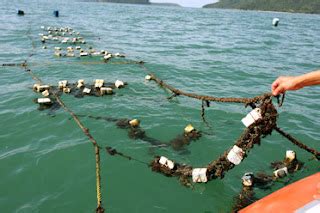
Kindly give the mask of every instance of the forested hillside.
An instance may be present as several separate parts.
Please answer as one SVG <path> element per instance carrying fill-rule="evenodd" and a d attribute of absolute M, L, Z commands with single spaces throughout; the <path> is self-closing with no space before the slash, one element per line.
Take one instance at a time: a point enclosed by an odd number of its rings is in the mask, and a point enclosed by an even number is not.
<path fill-rule="evenodd" d="M 204 8 L 225 8 L 234 9 L 253 10 L 276 11 L 292 12 L 309 13 L 320 13 L 320 0 L 220 0 L 219 2 L 211 4 L 205 5 Z"/>

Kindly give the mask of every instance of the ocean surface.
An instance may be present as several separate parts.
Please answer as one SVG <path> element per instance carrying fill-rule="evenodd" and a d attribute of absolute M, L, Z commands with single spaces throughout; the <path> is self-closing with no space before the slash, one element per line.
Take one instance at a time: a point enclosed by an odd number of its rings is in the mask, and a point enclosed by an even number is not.
<path fill-rule="evenodd" d="M 0 63 L 20 63 L 27 59 L 30 69 L 46 83 L 56 85 L 58 81 L 66 79 L 73 83 L 81 78 L 91 83 L 95 78 L 113 82 L 118 79 L 128 82 L 128 86 L 116 92 L 114 96 L 76 98 L 69 95 L 63 95 L 62 99 L 76 114 L 120 118 L 137 118 L 141 120 L 141 126 L 149 136 L 167 142 L 183 132 L 184 127 L 190 123 L 197 129 L 203 131 L 203 137 L 187 146 L 183 153 L 169 148 L 156 148 L 144 141 L 130 139 L 125 130 L 119 129 L 111 122 L 84 117 L 80 118 L 96 139 L 101 147 L 110 146 L 127 155 L 148 163 L 157 155 L 163 155 L 177 162 L 189 164 L 195 167 L 203 167 L 232 146 L 244 129 L 241 119 L 250 111 L 241 104 L 225 103 L 212 103 L 210 108 L 206 108 L 206 117 L 209 127 L 201 119 L 201 101 L 181 97 L 167 100 L 171 94 L 152 82 L 143 80 L 147 73 L 135 64 L 103 64 L 99 58 L 58 58 L 53 56 L 55 44 L 48 44 L 48 49 L 43 49 L 38 34 L 43 32 L 39 26 L 71 27 L 87 40 L 86 47 L 124 53 L 129 60 L 146 61 L 145 66 L 170 85 L 185 91 L 220 97 L 253 97 L 269 91 L 271 83 L 280 75 L 297 75 L 320 68 L 320 15 L 314 15 L 250 11 L 203 9 L 117 4 L 62 1 L 16 1 L 2 0 L 0 6 Z M 39 111 L 33 100 L 41 95 L 32 91 L 32 85 L 36 82 L 20 67 L 0 67 L 0 169 L 1 173 L 0 190 L 0 211 L 4 213 L 11 212 L 94 212 L 96 207 L 95 154 L 91 143 L 63 108 L 56 111 Z M 134 213 L 165 212 L 205 213 L 230 212 L 234 199 L 241 191 L 241 177 L 246 171 L 272 173 L 270 162 L 283 159 L 287 149 L 295 150 L 299 159 L 305 163 L 304 168 L 286 178 L 287 183 L 277 182 L 269 190 L 255 189 L 256 197 L 260 198 L 290 183 L 319 171 L 319 163 L 307 152 L 298 148 L 274 131 L 271 136 L 263 138 L 260 146 L 255 146 L 243 162 L 227 173 L 225 177 L 190 188 L 182 186 L 176 178 L 170 178 L 154 172 L 145 164 L 115 156 L 107 155 L 102 149 L 101 160 L 102 201 L 106 212 L 115 213 L 130 212 Z M 278 125 L 309 146 L 320 150 L 320 87 L 312 87 L 293 92 L 288 92 L 283 106 L 279 110 Z M 271 26 L 274 17 L 281 19 L 278 27 Z M 25 16 L 16 16 L 17 9 L 25 10 Z M 60 18 L 53 17 L 53 10 L 59 10 Z"/>

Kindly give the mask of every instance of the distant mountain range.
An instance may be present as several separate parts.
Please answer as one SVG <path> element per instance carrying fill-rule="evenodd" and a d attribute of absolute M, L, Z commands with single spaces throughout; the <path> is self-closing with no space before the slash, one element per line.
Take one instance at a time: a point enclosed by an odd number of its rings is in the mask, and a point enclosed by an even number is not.
<path fill-rule="evenodd" d="M 203 6 L 205 8 L 218 8 L 235 9 L 252 10 L 275 11 L 289 12 L 310 13 L 315 13 L 320 14 L 320 0 L 220 0 L 219 2 L 210 4 Z"/>
<path fill-rule="evenodd" d="M 159 6 L 180 6 L 180 5 L 173 3 L 155 3 L 151 2 L 148 0 L 85 0 L 83 1 L 90 2 L 103 2 L 118 3 L 135 4 L 145 4 Z"/>
<path fill-rule="evenodd" d="M 150 4 L 149 0 L 86 0 L 84 1 L 95 2 L 104 2 L 119 3 L 137 4 Z"/>

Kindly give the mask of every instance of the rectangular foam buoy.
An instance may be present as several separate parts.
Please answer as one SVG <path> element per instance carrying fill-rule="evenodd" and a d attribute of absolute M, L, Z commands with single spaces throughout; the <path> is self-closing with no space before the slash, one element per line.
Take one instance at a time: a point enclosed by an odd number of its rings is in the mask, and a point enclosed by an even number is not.
<path fill-rule="evenodd" d="M 80 55 L 81 57 L 90 55 L 86 52 L 81 52 Z"/>
<path fill-rule="evenodd" d="M 171 170 L 173 169 L 175 165 L 174 162 L 163 156 L 161 156 L 159 160 L 159 163 L 164 166 L 170 169 Z"/>
<path fill-rule="evenodd" d="M 84 80 L 83 79 L 79 79 L 77 83 L 77 88 L 82 88 L 80 87 L 84 86 Z"/>
<path fill-rule="evenodd" d="M 287 167 L 284 167 L 279 169 L 275 171 L 274 172 L 274 176 L 280 178 L 281 178 L 288 175 L 288 171 Z"/>
<path fill-rule="evenodd" d="M 91 90 L 92 89 L 86 88 L 84 88 L 83 91 L 83 93 L 90 94 Z"/>
<path fill-rule="evenodd" d="M 38 98 L 37 101 L 39 104 L 48 104 L 52 103 L 50 98 Z"/>
<path fill-rule="evenodd" d="M 261 109 L 260 108 L 256 108 L 254 109 L 249 113 L 241 120 L 243 124 L 247 127 L 248 127 L 257 121 L 257 120 L 262 118 L 261 111 Z"/>
<path fill-rule="evenodd" d="M 113 56 L 111 54 L 108 54 L 104 56 L 105 61 L 106 60 L 108 60 Z"/>
<path fill-rule="evenodd" d="M 146 75 L 145 78 L 147 80 L 151 80 L 152 77 L 150 75 Z"/>
<path fill-rule="evenodd" d="M 198 183 L 206 183 L 208 181 L 207 176 L 207 168 L 194 168 L 192 171 L 192 178 L 193 182 Z"/>
<path fill-rule="evenodd" d="M 75 48 L 76 50 L 80 50 L 82 48 L 80 46 L 76 46 Z"/>
<path fill-rule="evenodd" d="M 67 87 L 65 87 L 64 89 L 63 87 L 63 92 L 66 93 L 70 93 L 71 91 L 71 89 Z"/>
<path fill-rule="evenodd" d="M 296 157 L 296 153 L 292 150 L 287 150 L 286 153 L 286 158 L 290 160 L 291 161 L 295 159 Z"/>
<path fill-rule="evenodd" d="M 125 55 L 124 54 L 116 53 L 113 55 L 116 57 L 125 57 Z"/>
<path fill-rule="evenodd" d="M 48 97 L 49 95 L 49 91 L 48 90 L 44 90 L 42 93 L 43 96 Z"/>
<path fill-rule="evenodd" d="M 162 165 L 166 165 L 166 163 L 168 159 L 169 158 L 167 158 L 163 156 L 161 156 L 159 160 L 159 163 Z"/>
<path fill-rule="evenodd" d="M 40 85 L 39 87 L 38 85 L 37 91 L 40 92 L 41 92 L 50 88 L 50 86 L 48 85 Z"/>
<path fill-rule="evenodd" d="M 119 80 L 116 80 L 115 82 L 115 86 L 118 88 L 123 87 L 124 86 L 124 82 Z"/>
<path fill-rule="evenodd" d="M 95 87 L 97 88 L 101 88 L 103 86 L 104 82 L 104 80 L 102 79 L 96 79 L 95 82 Z"/>
<path fill-rule="evenodd" d="M 106 87 L 101 87 L 100 90 L 101 95 L 108 94 L 112 94 L 113 92 L 112 88 Z"/>
<path fill-rule="evenodd" d="M 100 52 L 92 52 L 91 54 L 94 56 L 100 56 L 101 55 Z"/>
<path fill-rule="evenodd" d="M 67 80 L 63 80 L 58 82 L 59 88 L 63 88 L 67 86 L 68 82 Z"/>
<path fill-rule="evenodd" d="M 61 50 L 61 47 L 56 47 L 53 49 L 57 50 Z"/>
<path fill-rule="evenodd" d="M 75 57 L 75 54 L 71 52 L 69 52 L 65 55 L 68 57 Z"/>
<path fill-rule="evenodd" d="M 67 43 L 69 39 L 68 38 L 64 38 L 61 42 L 62 43 Z"/>
<path fill-rule="evenodd" d="M 234 145 L 232 149 L 229 152 L 227 156 L 227 159 L 232 163 L 236 165 L 239 165 L 241 162 L 245 153 L 241 148 L 235 145 Z"/>

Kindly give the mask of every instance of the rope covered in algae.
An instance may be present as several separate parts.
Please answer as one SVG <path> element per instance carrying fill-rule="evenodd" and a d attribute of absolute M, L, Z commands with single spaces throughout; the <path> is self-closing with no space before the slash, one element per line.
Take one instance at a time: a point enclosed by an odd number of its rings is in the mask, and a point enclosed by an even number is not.
<path fill-rule="evenodd" d="M 302 149 L 306 150 L 307 152 L 312 153 L 319 161 L 320 159 L 320 152 L 319 152 L 316 150 L 312 148 L 311 148 L 304 144 L 300 142 L 292 136 L 289 134 L 285 132 L 277 126 L 274 129 L 280 134 L 284 137 L 286 138 L 295 145 Z"/>
<path fill-rule="evenodd" d="M 99 147 L 96 141 L 89 131 L 89 129 L 84 126 L 81 122 L 76 114 L 66 106 L 59 96 L 55 93 L 53 94 L 57 101 L 64 109 L 66 111 L 72 116 L 74 120 L 80 128 L 93 144 L 95 149 L 96 163 L 96 182 L 97 202 L 97 207 L 96 212 L 102 213 L 104 210 L 102 206 L 101 186 L 100 166 L 100 156 Z"/>
<path fill-rule="evenodd" d="M 99 147 L 97 142 L 94 138 L 89 131 L 89 129 L 84 126 L 76 114 L 70 109 L 66 106 L 59 96 L 55 93 L 53 93 L 53 95 L 56 99 L 56 100 L 63 109 L 71 115 L 73 119 L 77 124 L 83 132 L 89 139 L 92 143 L 94 147 L 95 152 L 96 168 L 96 185 L 97 201 L 97 205 L 96 212 L 98 213 L 102 213 L 104 212 L 104 208 L 102 206 L 101 184 L 100 167 L 100 153 L 99 151 L 100 147 Z M 27 72 L 33 79 L 39 83 L 42 83 L 42 80 L 38 77 L 30 70 L 26 64 L 25 68 Z"/>
<path fill-rule="evenodd" d="M 148 72 L 151 78 L 152 79 L 149 79 L 154 81 L 159 85 L 167 89 L 174 93 L 174 96 L 185 96 L 187 97 L 205 101 L 222 102 L 243 103 L 245 104 L 256 103 L 269 97 L 273 97 L 271 93 L 267 93 L 251 98 L 244 98 L 224 97 L 217 97 L 204 95 L 200 95 L 193 93 L 185 92 L 181 90 L 177 89 L 170 85 L 166 83 L 162 80 L 158 78 L 155 74 L 151 73 L 150 72 L 148 68 L 143 64 L 139 64 L 144 70 Z"/>

